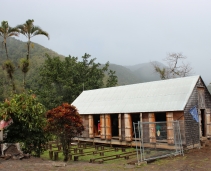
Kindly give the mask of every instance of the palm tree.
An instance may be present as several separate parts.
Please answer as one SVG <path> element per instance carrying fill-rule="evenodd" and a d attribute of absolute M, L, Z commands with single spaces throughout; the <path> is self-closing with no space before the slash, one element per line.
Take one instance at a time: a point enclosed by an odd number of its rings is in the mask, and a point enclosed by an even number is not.
<path fill-rule="evenodd" d="M 8 54 L 6 42 L 7 38 L 13 36 L 18 36 L 19 34 L 19 30 L 18 28 L 14 28 L 10 27 L 7 21 L 3 21 L 1 22 L 0 31 L 0 36 L 3 37 L 4 40 L 3 40 L 2 44 L 4 44 L 7 58 L 7 60 L 9 59 Z"/>
<path fill-rule="evenodd" d="M 19 25 L 16 27 L 20 29 L 20 33 L 27 37 L 28 40 L 27 45 L 27 60 L 29 59 L 30 47 L 31 41 L 30 41 L 32 37 L 39 35 L 43 35 L 47 37 L 49 40 L 49 34 L 45 31 L 43 31 L 40 27 L 36 26 L 34 26 L 33 22 L 34 22 L 33 18 L 31 21 L 30 19 L 26 21 L 27 22 L 21 25 Z"/>
<path fill-rule="evenodd" d="M 25 88 L 25 83 L 26 73 L 28 72 L 29 68 L 29 56 L 30 52 L 31 38 L 38 35 L 43 35 L 47 37 L 49 40 L 49 34 L 45 31 L 43 31 L 40 27 L 36 26 L 34 26 L 33 22 L 34 22 L 33 18 L 32 20 L 28 19 L 24 24 L 20 25 L 19 25 L 15 28 L 17 28 L 21 31 L 19 32 L 24 35 L 28 39 L 27 46 L 27 52 L 26 59 L 21 59 L 21 69 L 24 74 L 23 82 L 24 90 Z"/>
<path fill-rule="evenodd" d="M 0 31 L 0 36 L 3 37 L 3 41 L 2 44 L 4 45 L 6 54 L 7 60 L 4 62 L 3 67 L 6 71 L 8 75 L 8 76 L 11 81 L 13 92 L 15 92 L 15 86 L 13 78 L 13 74 L 15 70 L 15 68 L 13 64 L 9 59 L 7 47 L 6 41 L 7 43 L 7 38 L 13 36 L 18 36 L 19 34 L 19 30 L 18 28 L 14 28 L 10 27 L 7 21 L 3 21 L 1 22 Z"/>

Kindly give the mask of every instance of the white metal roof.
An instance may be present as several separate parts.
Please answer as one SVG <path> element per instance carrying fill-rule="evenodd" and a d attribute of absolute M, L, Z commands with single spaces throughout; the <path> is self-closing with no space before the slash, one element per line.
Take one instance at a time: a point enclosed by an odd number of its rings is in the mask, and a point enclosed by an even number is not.
<path fill-rule="evenodd" d="M 114 87 L 83 91 L 72 104 L 78 108 L 80 114 L 96 114 L 119 113 L 126 113 L 149 112 L 174 111 L 179 111 L 183 110 L 200 76 L 190 76 L 192 77 L 187 77 L 171 79 L 166 80 L 143 83 L 128 85 Z"/>

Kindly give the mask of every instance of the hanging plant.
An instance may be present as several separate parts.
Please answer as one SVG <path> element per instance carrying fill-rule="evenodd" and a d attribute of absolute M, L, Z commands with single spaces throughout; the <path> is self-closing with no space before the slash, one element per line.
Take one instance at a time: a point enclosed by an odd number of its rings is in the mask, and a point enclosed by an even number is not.
<path fill-rule="evenodd" d="M 6 60 L 3 65 L 3 69 L 5 69 L 8 74 L 9 78 L 12 79 L 13 78 L 12 74 L 14 73 L 15 69 L 15 67 L 12 61 L 10 60 Z"/>
<path fill-rule="evenodd" d="M 27 73 L 29 69 L 29 61 L 27 59 L 23 58 L 21 58 L 20 61 L 20 66 L 21 70 L 23 73 Z"/>

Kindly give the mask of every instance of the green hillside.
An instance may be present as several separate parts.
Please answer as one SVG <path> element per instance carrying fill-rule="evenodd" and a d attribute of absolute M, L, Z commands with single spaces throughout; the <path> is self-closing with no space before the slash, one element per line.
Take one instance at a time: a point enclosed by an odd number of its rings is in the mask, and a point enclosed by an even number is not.
<path fill-rule="evenodd" d="M 7 45 L 9 57 L 11 59 L 14 61 L 18 62 L 20 58 L 25 57 L 26 57 L 27 49 L 26 42 L 24 42 L 20 40 L 13 38 L 9 37 L 7 40 Z M 61 55 L 60 55 L 52 50 L 51 50 L 40 45 L 36 43 L 32 43 L 32 46 L 30 50 L 30 58 L 32 63 L 35 61 L 39 63 L 40 63 L 44 62 L 45 58 L 44 56 L 46 52 L 47 53 L 51 56 L 58 56 L 65 57 Z M 6 56 L 4 46 L 1 46 L 0 49 L 0 63 L 1 61 L 6 59 Z M 4 41 L 3 40 L 1 36 L 0 38 L 0 42 Z"/>
<path fill-rule="evenodd" d="M 7 40 L 7 44 L 9 59 L 13 61 L 15 66 L 15 71 L 14 75 L 17 92 L 21 92 L 22 90 L 23 85 L 22 81 L 23 79 L 23 75 L 19 68 L 20 60 L 21 58 L 25 58 L 26 57 L 27 49 L 26 42 L 24 42 L 14 38 L 8 38 Z M 45 54 L 47 53 L 52 56 L 59 56 L 64 59 L 64 56 L 60 55 L 57 53 L 40 45 L 36 43 L 32 43 L 32 45 L 30 55 L 30 61 L 29 59 L 30 65 L 30 69 L 26 77 L 26 80 L 33 79 L 33 76 L 37 74 L 36 70 L 44 63 L 45 59 Z M 2 88 L 4 85 L 4 90 L 8 82 L 6 75 L 6 72 L 2 69 L 4 68 L 0 67 L 0 73 L 1 85 L 0 92 L 3 92 Z M 2 65 L 6 59 L 6 55 L 5 51 L 4 46 L 0 46 L 0 65 Z M 0 42 L 4 41 L 3 40 L 1 36 L 0 38 Z M 0 100 L 2 100 L 2 96 L 1 95 Z"/>
<path fill-rule="evenodd" d="M 138 83 L 140 82 L 137 76 L 135 75 L 134 74 L 131 70 L 123 66 L 114 64 L 110 64 L 109 66 L 109 70 L 110 69 L 117 72 L 116 73 L 116 74 L 118 78 L 118 85 L 124 85 Z"/>

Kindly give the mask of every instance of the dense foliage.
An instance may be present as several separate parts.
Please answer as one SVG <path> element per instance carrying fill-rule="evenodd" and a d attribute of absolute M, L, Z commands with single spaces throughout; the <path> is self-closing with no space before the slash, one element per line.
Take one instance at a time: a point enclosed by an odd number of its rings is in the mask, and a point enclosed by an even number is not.
<path fill-rule="evenodd" d="M 47 130 L 58 137 L 59 137 L 61 144 L 62 142 L 63 152 L 65 159 L 63 160 L 67 161 L 68 157 L 69 150 L 71 143 L 72 139 L 80 134 L 84 129 L 83 122 L 82 124 L 82 119 L 77 110 L 76 107 L 67 103 L 63 103 L 60 107 L 59 105 L 58 107 L 48 111 L 47 114 L 47 122 L 48 120 Z"/>
<path fill-rule="evenodd" d="M 13 120 L 13 124 L 6 129 L 7 136 L 5 140 L 4 141 L 8 143 L 10 142 L 13 143 L 19 142 L 23 143 L 23 151 L 26 152 L 34 154 L 37 156 L 41 156 L 40 155 L 44 149 L 44 145 L 48 140 L 47 135 L 44 130 L 44 129 L 46 125 L 45 108 L 42 104 L 38 102 L 37 98 L 35 96 L 28 93 L 23 93 L 21 94 L 15 94 L 10 101 L 6 100 L 4 102 L 0 103 L 0 119 L 7 120 L 11 119 Z"/>
<path fill-rule="evenodd" d="M 95 63 L 95 59 L 90 59 L 90 55 L 85 53 L 82 57 L 82 61 L 78 61 L 78 58 L 69 56 L 62 60 L 58 57 L 51 58 L 48 54 L 47 59 L 44 64 L 40 69 L 38 79 L 34 79 L 32 85 L 36 85 L 33 87 L 31 87 L 36 93 L 39 97 L 42 104 L 43 104 L 49 109 L 51 109 L 58 106 L 64 102 L 72 103 L 79 94 L 84 90 L 96 89 L 104 87 L 114 86 L 117 85 L 117 78 L 114 71 L 108 71 L 109 62 L 104 67 L 100 68 L 101 63 Z M 108 76 L 105 81 L 106 71 Z"/>

